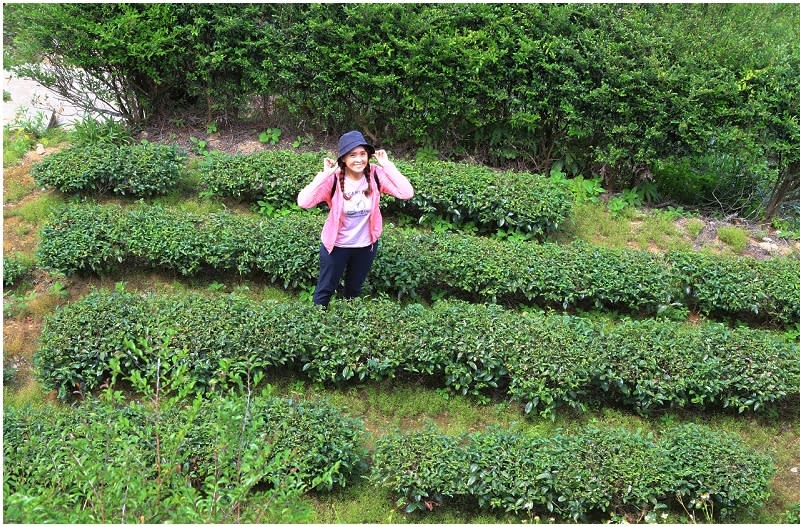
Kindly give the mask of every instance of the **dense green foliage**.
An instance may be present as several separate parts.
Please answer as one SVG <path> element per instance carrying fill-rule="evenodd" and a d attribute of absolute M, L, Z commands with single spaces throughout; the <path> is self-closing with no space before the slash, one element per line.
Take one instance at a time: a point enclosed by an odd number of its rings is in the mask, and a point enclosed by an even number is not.
<path fill-rule="evenodd" d="M 652 315 L 671 306 L 689 306 L 713 316 L 790 326 L 800 321 L 800 261 L 789 257 L 761 261 L 747 258 L 711 256 L 690 252 L 675 252 L 659 255 L 641 251 L 609 249 L 578 243 L 562 245 L 552 243 L 508 242 L 457 233 L 439 233 L 387 228 L 365 290 L 414 297 L 445 294 L 471 300 L 547 306 L 559 309 L 599 307 Z M 209 270 L 257 273 L 288 288 L 309 289 L 316 279 L 321 215 L 302 213 L 268 220 L 223 212 L 204 215 L 176 212 L 158 207 L 143 205 L 128 209 L 115 206 L 70 205 L 43 229 L 38 252 L 40 265 L 67 273 L 107 271 L 133 265 L 176 271 L 184 275 L 194 275 Z"/>
<path fill-rule="evenodd" d="M 570 217 L 573 197 L 562 184 L 534 174 L 511 172 L 499 173 L 482 166 L 432 161 L 412 163 L 399 161 L 395 165 L 411 182 L 416 193 L 410 201 L 397 201 L 390 198 L 389 210 L 402 210 L 418 217 L 436 214 L 455 224 L 472 223 L 479 232 L 492 232 L 504 228 L 540 236 L 555 230 Z M 208 156 L 201 168 L 203 185 L 210 194 L 256 202 L 262 201 L 277 209 L 290 207 L 295 204 L 298 190 L 304 187 L 322 167 L 323 154 L 299 154 L 288 151 L 268 151 L 250 155 L 232 155 L 217 153 Z"/>
<path fill-rule="evenodd" d="M 40 382 L 65 397 L 74 390 L 94 390 L 109 378 L 112 362 L 128 374 L 137 371 L 154 384 L 159 375 L 156 369 L 158 355 L 137 352 L 129 343 L 163 334 L 173 327 L 179 329 L 167 343 L 170 351 L 186 350 L 186 368 L 198 390 L 206 390 L 220 382 L 220 373 L 227 367 L 239 371 L 293 368 L 320 382 L 339 382 L 420 374 L 442 379 L 445 387 L 464 393 L 485 395 L 498 389 L 545 416 L 563 404 L 584 410 L 591 401 L 619 403 L 645 413 L 663 407 L 730 407 L 740 410 L 757 410 L 772 402 L 800 393 L 800 366 L 798 347 L 764 331 L 728 328 L 718 323 L 696 326 L 664 321 L 628 321 L 610 325 L 570 316 L 513 312 L 500 307 L 441 301 L 429 309 L 416 304 L 404 307 L 390 301 L 339 302 L 326 311 L 306 303 L 257 303 L 239 297 L 169 296 L 96 292 L 48 316 L 34 360 Z"/>
<path fill-rule="evenodd" d="M 53 188 L 65 193 L 99 193 L 112 192 L 119 195 L 141 197 L 163 194 L 175 186 L 183 169 L 183 158 L 175 147 L 171 146 L 143 142 L 137 145 L 117 145 L 101 143 L 84 146 L 74 146 L 47 156 L 32 167 L 31 174 L 38 185 Z"/>
<path fill-rule="evenodd" d="M 7 256 L 3 255 L 3 283 L 4 287 L 11 287 L 14 285 L 29 272 L 30 266 L 23 261 L 18 255 Z"/>
<path fill-rule="evenodd" d="M 681 425 L 668 430 L 657 440 L 650 436 L 622 429 L 602 429 L 591 427 L 577 434 L 539 438 L 497 429 L 468 435 L 461 441 L 432 429 L 421 432 L 386 436 L 377 440 L 370 478 L 392 493 L 410 511 L 443 504 L 444 498 L 467 497 L 477 500 L 479 506 L 497 508 L 518 513 L 544 513 L 583 522 L 596 521 L 598 512 L 630 513 L 642 520 L 650 513 L 672 507 L 678 510 L 678 499 L 687 509 L 703 511 L 709 518 L 725 518 L 738 509 L 760 506 L 769 495 L 769 480 L 774 470 L 770 459 L 746 447 L 738 437 L 713 432 L 699 425 Z"/>
<path fill-rule="evenodd" d="M 303 403 L 261 395 L 254 398 L 239 396 L 214 397 L 184 405 L 161 401 L 157 406 L 139 402 L 125 402 L 117 396 L 92 399 L 74 408 L 4 407 L 3 445 L 4 459 L 4 517 L 9 521 L 31 523 L 54 521 L 87 523 L 135 521 L 149 523 L 162 522 L 297 521 L 297 499 L 305 490 L 341 485 L 364 462 L 363 424 L 338 412 L 325 402 Z"/>
<path fill-rule="evenodd" d="M 334 134 L 358 126 L 370 140 L 392 145 L 432 148 L 449 156 L 472 157 L 498 165 L 520 163 L 542 174 L 557 164 L 569 174 L 602 175 L 612 188 L 626 187 L 649 177 L 656 162 L 667 161 L 672 167 L 686 167 L 681 180 L 736 153 L 740 171 L 699 174 L 752 195 L 714 194 L 723 209 L 743 210 L 764 204 L 767 217 L 798 198 L 800 142 L 797 105 L 800 59 L 800 11 L 789 5 L 739 5 L 473 4 L 468 6 L 443 4 L 260 4 L 240 6 L 221 4 L 40 4 L 11 6 L 6 11 L 5 30 L 8 62 L 87 107 L 99 106 L 74 86 L 76 77 L 132 123 L 142 123 L 159 111 L 198 104 L 206 110 L 208 122 L 226 122 L 241 111 L 253 113 L 252 96 L 261 95 L 263 110 L 275 105 L 314 130 Z"/>

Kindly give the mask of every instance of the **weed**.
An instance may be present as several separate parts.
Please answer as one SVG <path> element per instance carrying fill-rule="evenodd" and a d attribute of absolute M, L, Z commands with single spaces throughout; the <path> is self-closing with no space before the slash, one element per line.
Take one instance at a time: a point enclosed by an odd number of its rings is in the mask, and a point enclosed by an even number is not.
<path fill-rule="evenodd" d="M 427 161 L 434 161 L 438 160 L 440 155 L 439 151 L 434 148 L 429 146 L 425 146 L 417 150 L 415 157 L 415 161 L 418 163 L 423 163 Z"/>
<path fill-rule="evenodd" d="M 62 290 L 54 294 L 50 293 L 45 294 L 35 295 L 28 301 L 25 312 L 36 319 L 40 319 L 52 311 L 65 300 L 68 295 L 66 291 Z"/>
<path fill-rule="evenodd" d="M 586 203 L 575 206 L 573 222 L 573 230 L 576 238 L 592 243 L 597 243 L 612 247 L 625 247 L 632 233 L 630 222 L 614 216 L 600 203 Z"/>
<path fill-rule="evenodd" d="M 39 141 L 44 147 L 48 147 L 60 144 L 71 140 L 72 132 L 69 131 L 59 126 L 55 126 L 47 129 L 43 136 L 39 137 Z"/>
<path fill-rule="evenodd" d="M 190 136 L 189 140 L 190 140 L 196 154 L 199 155 L 205 156 L 209 154 L 207 147 L 207 141 L 198 138 L 194 136 Z"/>
<path fill-rule="evenodd" d="M 662 250 L 677 250 L 688 249 L 688 245 L 682 238 L 674 222 L 674 217 L 670 214 L 655 210 L 651 214 L 645 215 L 642 223 L 637 234 L 639 245 L 642 250 L 646 250 L 653 244 Z"/>
<path fill-rule="evenodd" d="M 35 138 L 32 134 L 21 129 L 12 129 L 8 126 L 4 127 L 3 142 L 3 167 L 9 167 L 18 164 L 25 155 L 31 148 L 35 142 Z"/>
<path fill-rule="evenodd" d="M 34 379 L 30 379 L 29 381 L 19 386 L 13 388 L 4 386 L 3 393 L 4 405 L 19 407 L 27 405 L 36 406 L 40 406 L 47 401 L 48 394 L 42 390 L 41 386 Z"/>
<path fill-rule="evenodd" d="M 402 514 L 395 510 L 392 501 L 385 493 L 375 492 L 374 487 L 362 479 L 340 491 L 315 497 L 312 503 L 315 512 L 312 523 L 331 524 L 397 523 L 404 519 Z"/>
<path fill-rule="evenodd" d="M 271 145 L 275 145 L 279 142 L 281 135 L 281 130 L 278 128 L 269 128 L 259 134 L 258 138 L 261 143 L 267 143 Z"/>
<path fill-rule="evenodd" d="M 789 507 L 789 508 L 786 512 L 786 523 L 795 524 L 800 524 L 800 503 L 795 503 Z"/>
<path fill-rule="evenodd" d="M 21 331 L 14 331 L 8 333 L 3 340 L 3 352 L 5 358 L 18 357 L 31 357 L 36 348 L 36 341 L 32 339 L 26 338 L 25 332 Z"/>
<path fill-rule="evenodd" d="M 314 141 L 314 137 L 310 134 L 306 134 L 302 136 L 297 136 L 292 143 L 293 148 L 299 148 L 303 146 L 310 146 Z"/>
<path fill-rule="evenodd" d="M 259 214 L 268 218 L 272 218 L 283 217 L 297 212 L 301 210 L 298 205 L 294 204 L 288 207 L 277 207 L 268 201 L 262 200 L 258 200 L 255 205 L 253 205 L 252 209 Z"/>
<path fill-rule="evenodd" d="M 43 136 L 47 130 L 50 124 L 45 113 L 41 111 L 30 112 L 28 108 L 23 106 L 18 108 L 17 112 L 14 119 L 10 125 L 11 128 L 21 129 L 33 136 L 37 138 Z"/>
<path fill-rule="evenodd" d="M 695 218 L 691 218 L 686 222 L 685 226 L 687 231 L 692 238 L 696 238 L 704 228 L 705 224 L 702 220 Z"/>
<path fill-rule="evenodd" d="M 3 199 L 4 203 L 10 203 L 18 201 L 33 191 L 36 187 L 35 182 L 31 181 L 26 182 L 15 180 L 6 180 L 6 187 L 4 190 L 4 194 Z"/>
<path fill-rule="evenodd" d="M 777 230 L 776 237 L 798 240 L 800 240 L 800 218 L 795 218 L 793 221 L 785 218 L 776 218 L 772 220 L 772 226 Z"/>
<path fill-rule="evenodd" d="M 32 228 L 27 224 L 23 223 L 15 227 L 14 230 L 15 234 L 20 237 L 25 236 L 31 232 Z"/>
<path fill-rule="evenodd" d="M 6 214 L 10 217 L 19 217 L 24 221 L 37 226 L 43 223 L 53 211 L 57 209 L 64 204 L 64 199 L 52 193 L 46 193 L 15 208 Z"/>
<path fill-rule="evenodd" d="M 559 167 L 554 167 L 550 172 L 550 178 L 561 183 L 571 191 L 577 204 L 588 203 L 597 203 L 600 201 L 599 196 L 605 192 L 602 186 L 600 177 L 590 179 L 586 179 L 580 175 L 570 179 L 566 179 L 566 176 Z"/>
<path fill-rule="evenodd" d="M 110 118 L 99 120 L 88 115 L 74 124 L 74 129 L 72 134 L 75 145 L 92 145 L 100 143 L 105 143 L 115 145 L 131 144 L 133 141 L 130 131 L 125 125 Z"/>
<path fill-rule="evenodd" d="M 634 188 L 635 189 L 625 189 L 621 194 L 610 199 L 607 206 L 611 215 L 615 217 L 621 215 L 621 213 L 627 209 L 641 206 L 644 202 L 644 198 L 642 194 L 638 189 Z"/>
<path fill-rule="evenodd" d="M 219 282 L 215 281 L 212 282 L 212 283 L 208 285 L 206 289 L 209 291 L 213 292 L 217 292 L 224 291 L 225 287 L 225 285 Z"/>
<path fill-rule="evenodd" d="M 749 237 L 747 232 L 741 228 L 733 226 L 723 226 L 716 231 L 721 241 L 728 245 L 737 253 L 743 252 L 747 246 Z"/>
<path fill-rule="evenodd" d="M 783 333 L 785 339 L 790 342 L 800 341 L 800 322 L 797 322 L 794 327 L 787 330 Z"/>

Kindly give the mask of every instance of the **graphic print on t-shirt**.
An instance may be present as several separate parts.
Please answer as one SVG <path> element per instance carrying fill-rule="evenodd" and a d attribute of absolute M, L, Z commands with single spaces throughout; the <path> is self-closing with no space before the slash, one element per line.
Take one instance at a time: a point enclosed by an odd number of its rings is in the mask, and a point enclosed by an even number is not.
<path fill-rule="evenodd" d="M 350 199 L 344 201 L 344 214 L 349 217 L 357 217 L 364 216 L 369 214 L 371 204 L 369 198 L 364 193 L 367 187 L 365 187 L 353 192 Z"/>

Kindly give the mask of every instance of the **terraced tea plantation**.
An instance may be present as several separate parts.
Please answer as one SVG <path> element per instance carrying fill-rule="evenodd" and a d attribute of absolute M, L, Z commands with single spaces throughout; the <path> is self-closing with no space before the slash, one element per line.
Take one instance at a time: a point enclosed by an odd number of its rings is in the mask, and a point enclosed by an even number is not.
<path fill-rule="evenodd" d="M 32 378 L 4 376 L 4 516 L 7 522 L 115 523 L 310 522 L 324 523 L 785 522 L 800 519 L 800 259 L 797 254 L 760 259 L 689 250 L 662 252 L 609 248 L 579 240 L 555 241 L 575 216 L 575 196 L 561 179 L 455 163 L 399 161 L 417 193 L 407 204 L 385 199 L 385 230 L 363 297 L 321 309 L 311 303 L 324 210 L 300 211 L 293 205 L 297 191 L 321 167 L 323 155 L 280 150 L 246 154 L 213 154 L 189 160 L 175 147 L 145 143 L 108 148 L 68 146 L 33 165 L 31 174 L 39 188 L 21 201 L 46 203 L 48 214 L 36 238 L 35 258 L 21 251 L 4 254 L 6 366 L 23 331 L 33 334 Z M 43 286 L 51 304 L 36 304 Z"/>

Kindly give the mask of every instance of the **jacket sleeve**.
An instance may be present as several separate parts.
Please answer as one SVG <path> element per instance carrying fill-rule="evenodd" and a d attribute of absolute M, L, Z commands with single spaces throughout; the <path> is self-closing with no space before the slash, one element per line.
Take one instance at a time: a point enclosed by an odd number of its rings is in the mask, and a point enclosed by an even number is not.
<path fill-rule="evenodd" d="M 331 189 L 334 183 L 335 173 L 327 174 L 323 171 L 318 173 L 309 185 L 303 188 L 299 193 L 297 199 L 297 203 L 301 208 L 308 209 L 312 208 L 320 203 L 324 202 L 330 206 L 331 204 Z"/>
<path fill-rule="evenodd" d="M 380 179 L 381 192 L 391 195 L 399 199 L 405 200 L 413 198 L 414 193 L 413 187 L 410 182 L 397 168 L 392 161 L 388 161 L 377 168 L 377 174 Z"/>

